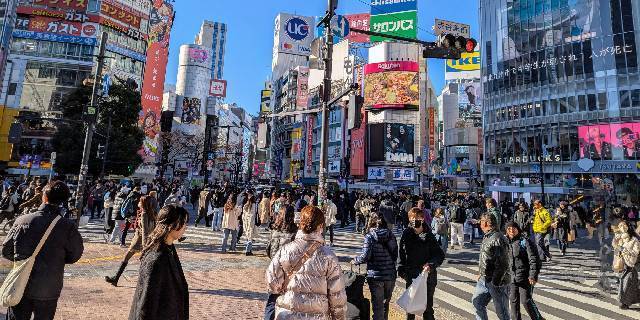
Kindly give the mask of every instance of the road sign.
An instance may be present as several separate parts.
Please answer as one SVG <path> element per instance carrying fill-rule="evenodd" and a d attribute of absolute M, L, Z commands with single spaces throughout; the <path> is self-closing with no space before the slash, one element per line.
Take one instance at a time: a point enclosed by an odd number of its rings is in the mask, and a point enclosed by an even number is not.
<path fill-rule="evenodd" d="M 331 26 L 334 37 L 343 38 L 345 38 L 350 32 L 350 27 L 349 22 L 344 16 L 340 15 L 337 15 L 332 19 Z"/>
<path fill-rule="evenodd" d="M 433 27 L 434 33 L 438 36 L 442 34 L 450 34 L 454 36 L 462 36 L 466 38 L 470 38 L 470 26 L 466 24 L 458 23 L 439 19 L 435 19 L 435 23 Z"/>

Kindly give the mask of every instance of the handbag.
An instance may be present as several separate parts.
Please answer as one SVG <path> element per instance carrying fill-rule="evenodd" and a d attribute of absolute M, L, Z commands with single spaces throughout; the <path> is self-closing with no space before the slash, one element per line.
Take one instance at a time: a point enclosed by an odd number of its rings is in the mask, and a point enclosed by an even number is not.
<path fill-rule="evenodd" d="M 427 296 L 428 286 L 427 281 L 428 273 L 423 271 L 416 279 L 414 279 L 410 287 L 405 290 L 405 291 L 397 301 L 397 303 L 407 314 L 422 315 L 426 309 L 427 304 L 428 294 Z"/>
<path fill-rule="evenodd" d="M 0 304 L 4 307 L 12 307 L 18 304 L 22 299 L 32 271 L 36 258 L 50 234 L 52 230 L 61 218 L 58 214 L 54 219 L 49 226 L 31 256 L 24 260 L 18 261 L 14 261 L 14 265 L 0 288 Z"/>
<path fill-rule="evenodd" d="M 614 255 L 614 258 L 612 264 L 612 270 L 617 273 L 619 273 L 623 272 L 626 268 L 626 267 L 623 256 L 621 251 Z"/>

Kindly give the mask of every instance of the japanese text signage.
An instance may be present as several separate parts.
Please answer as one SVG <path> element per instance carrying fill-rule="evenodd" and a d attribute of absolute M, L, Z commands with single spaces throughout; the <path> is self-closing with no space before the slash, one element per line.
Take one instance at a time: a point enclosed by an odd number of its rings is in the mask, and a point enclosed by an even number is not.
<path fill-rule="evenodd" d="M 309 90 L 308 86 L 309 78 L 309 67 L 300 66 L 296 68 L 298 72 L 297 85 L 296 106 L 296 110 L 306 110 L 308 106 Z"/>
<path fill-rule="evenodd" d="M 371 0 L 370 31 L 384 34 L 417 39 L 417 0 Z M 389 41 L 392 39 L 376 36 L 371 36 L 369 41 L 374 42 Z"/>
<path fill-rule="evenodd" d="M 86 11 L 88 4 L 89 0 L 33 0 L 33 4 L 37 5 L 50 7 L 53 8 L 70 9 L 82 11 Z"/>
<path fill-rule="evenodd" d="M 48 17 L 34 16 L 26 19 L 24 18 L 18 18 L 16 21 L 16 29 L 55 34 L 95 38 L 97 34 L 98 26 L 96 23 L 88 22 L 77 22 Z"/>
<path fill-rule="evenodd" d="M 210 83 L 210 90 L 209 95 L 215 97 L 226 97 L 227 85 L 227 81 L 225 80 L 216 79 L 212 79 Z"/>
<path fill-rule="evenodd" d="M 370 13 L 362 13 L 360 14 L 345 15 L 345 18 L 349 21 L 349 25 L 351 29 L 355 29 L 369 31 L 370 29 Z M 355 32 L 351 32 L 346 38 L 351 42 L 356 43 L 368 43 L 370 40 L 370 36 L 368 35 Z"/>
<path fill-rule="evenodd" d="M 97 44 L 97 40 L 95 38 L 79 37 L 78 36 L 62 35 L 47 33 L 36 32 L 24 30 L 13 30 L 13 37 L 18 38 L 26 38 L 30 39 L 57 42 L 63 42 L 81 44 L 92 46 L 94 46 Z"/>
<path fill-rule="evenodd" d="M 310 178 L 315 176 L 315 172 L 313 164 L 313 134 L 315 119 L 313 116 L 308 116 L 307 119 L 306 141 L 305 168 L 305 177 Z"/>
<path fill-rule="evenodd" d="M 446 34 L 450 34 L 456 36 L 462 36 L 466 38 L 470 38 L 470 26 L 466 24 L 458 23 L 439 19 L 435 19 L 435 22 L 433 30 L 436 35 Z"/>
<path fill-rule="evenodd" d="M 143 159 L 145 163 L 155 163 L 157 152 L 153 152 L 158 149 L 158 134 L 160 131 L 160 113 L 162 109 L 162 98 L 168 60 L 170 32 L 173 24 L 174 10 L 171 4 L 162 0 L 153 0 L 149 22 L 149 46 L 147 50 L 147 60 L 145 66 L 145 70 L 142 91 L 142 105 L 143 109 L 141 113 L 140 122 L 144 129 L 145 134 L 144 147 L 142 151 Z"/>
<path fill-rule="evenodd" d="M 117 6 L 104 1 L 101 4 L 101 13 L 136 28 L 140 28 L 141 17 L 136 14 L 132 12 L 131 8 L 125 8 L 121 6 Z"/>

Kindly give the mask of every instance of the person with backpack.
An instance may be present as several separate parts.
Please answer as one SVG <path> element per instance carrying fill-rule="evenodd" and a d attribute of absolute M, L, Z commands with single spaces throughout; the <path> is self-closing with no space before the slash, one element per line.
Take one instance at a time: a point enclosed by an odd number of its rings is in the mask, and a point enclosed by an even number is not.
<path fill-rule="evenodd" d="M 301 211 L 299 229 L 295 240 L 283 246 L 274 256 L 266 272 L 266 281 L 269 293 L 279 295 L 276 301 L 275 319 L 345 319 L 347 304 L 347 298 L 340 265 L 337 257 L 330 247 L 326 246 L 322 234 L 325 222 L 325 215 L 318 207 L 308 206 Z"/>
<path fill-rule="evenodd" d="M 538 276 L 542 265 L 536 246 L 521 230 L 519 225 L 515 222 L 511 222 L 506 225 L 506 234 L 509 240 L 511 247 L 510 253 L 512 278 L 509 286 L 510 316 L 511 320 L 522 320 L 520 305 L 521 303 L 524 307 L 531 320 L 541 320 L 543 319 L 532 297 L 533 289 L 538 280 Z"/>
<path fill-rule="evenodd" d="M 445 254 L 446 254 L 448 247 L 448 240 L 449 222 L 444 212 L 443 208 L 438 208 L 434 211 L 434 215 L 432 219 L 431 226 L 432 232 L 435 236 L 436 240 Z"/>
<path fill-rule="evenodd" d="M 456 242 L 460 247 L 460 249 L 464 249 L 464 224 L 467 217 L 466 210 L 460 202 L 460 198 L 456 198 L 450 208 L 451 214 L 451 240 L 450 249 L 454 249 Z"/>
<path fill-rule="evenodd" d="M 549 251 L 550 241 L 551 236 L 550 231 L 552 220 L 551 216 L 547 209 L 543 206 L 541 200 L 534 200 L 534 207 L 533 224 L 532 228 L 535 236 L 536 243 L 538 247 L 539 255 L 547 261 L 551 261 L 551 255 Z"/>
<path fill-rule="evenodd" d="M 367 281 L 371 294 L 373 314 L 373 320 L 383 320 L 388 319 L 389 306 L 393 293 L 397 276 L 396 267 L 396 263 L 398 255 L 398 247 L 395 235 L 387 228 L 386 222 L 377 215 L 371 219 L 368 228 L 369 232 L 365 236 L 362 253 L 353 260 L 352 264 L 356 265 L 367 264 Z"/>
<path fill-rule="evenodd" d="M 434 313 L 433 304 L 435 289 L 437 285 L 437 269 L 443 262 L 445 258 L 444 252 L 439 245 L 429 226 L 425 224 L 422 210 L 418 208 L 412 208 L 409 213 L 409 227 L 403 233 L 400 241 L 399 250 L 399 254 L 398 275 L 406 280 L 406 288 L 410 287 L 414 279 L 418 277 L 423 271 L 428 273 L 427 280 L 428 287 L 427 294 L 427 303 L 426 308 L 423 314 L 423 319 L 428 320 L 434 320 Z M 407 314 L 407 320 L 411 320 L 415 319 L 415 315 Z"/>
<path fill-rule="evenodd" d="M 126 199 L 128 194 L 125 188 L 121 188 L 121 189 L 116 195 L 113 202 L 113 207 L 111 216 L 114 222 L 114 226 L 111 233 L 108 243 L 115 244 L 119 242 L 122 234 L 125 224 L 124 218 L 121 213 L 121 209 Z"/>
<path fill-rule="evenodd" d="M 6 191 L 3 197 L 0 201 L 0 224 L 4 219 L 9 220 L 13 219 L 16 213 L 17 206 L 19 202 L 19 197 L 14 186 L 10 186 Z"/>
<path fill-rule="evenodd" d="M 27 320 L 33 318 L 43 320 L 54 320 L 58 300 L 63 286 L 64 270 L 66 264 L 76 263 L 82 256 L 84 249 L 82 238 L 74 222 L 61 217 L 61 205 L 69 199 L 70 195 L 69 188 L 62 181 L 52 181 L 43 188 L 43 203 L 36 212 L 24 215 L 16 219 L 14 225 L 8 233 L 3 243 L 2 256 L 11 261 L 22 261 L 31 257 L 40 242 L 45 241 L 37 254 L 22 298 L 18 304 L 8 308 L 7 319 L 16 320 Z M 45 239 L 45 234 L 50 227 L 50 232 Z"/>

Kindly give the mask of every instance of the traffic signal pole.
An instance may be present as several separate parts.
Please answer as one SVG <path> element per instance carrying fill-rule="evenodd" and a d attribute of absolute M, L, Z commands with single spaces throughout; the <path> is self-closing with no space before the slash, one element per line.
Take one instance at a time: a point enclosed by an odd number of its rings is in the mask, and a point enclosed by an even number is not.
<path fill-rule="evenodd" d="M 101 40 L 99 48 L 99 53 L 97 57 L 97 67 L 95 72 L 92 92 L 90 106 L 87 107 L 87 112 L 85 113 L 86 121 L 86 133 L 83 151 L 83 155 L 78 180 L 78 184 L 76 194 L 76 208 L 78 211 L 76 219 L 77 219 L 78 224 L 84 207 L 84 195 L 88 171 L 88 166 L 90 155 L 92 141 L 98 114 L 97 108 L 98 92 L 100 79 L 104 65 L 106 45 L 108 38 L 108 33 L 103 32 L 101 36 Z"/>
<path fill-rule="evenodd" d="M 323 50 L 324 72 L 322 100 L 321 144 L 320 149 L 320 164 L 318 194 L 318 205 L 322 205 L 327 196 L 328 153 L 329 133 L 329 102 L 331 99 L 332 70 L 333 38 L 333 33 L 331 27 L 331 21 L 335 14 L 335 10 L 337 6 L 337 0 L 328 0 L 328 8 L 326 16 L 320 23 L 324 25 L 325 31 L 325 50 Z"/>

